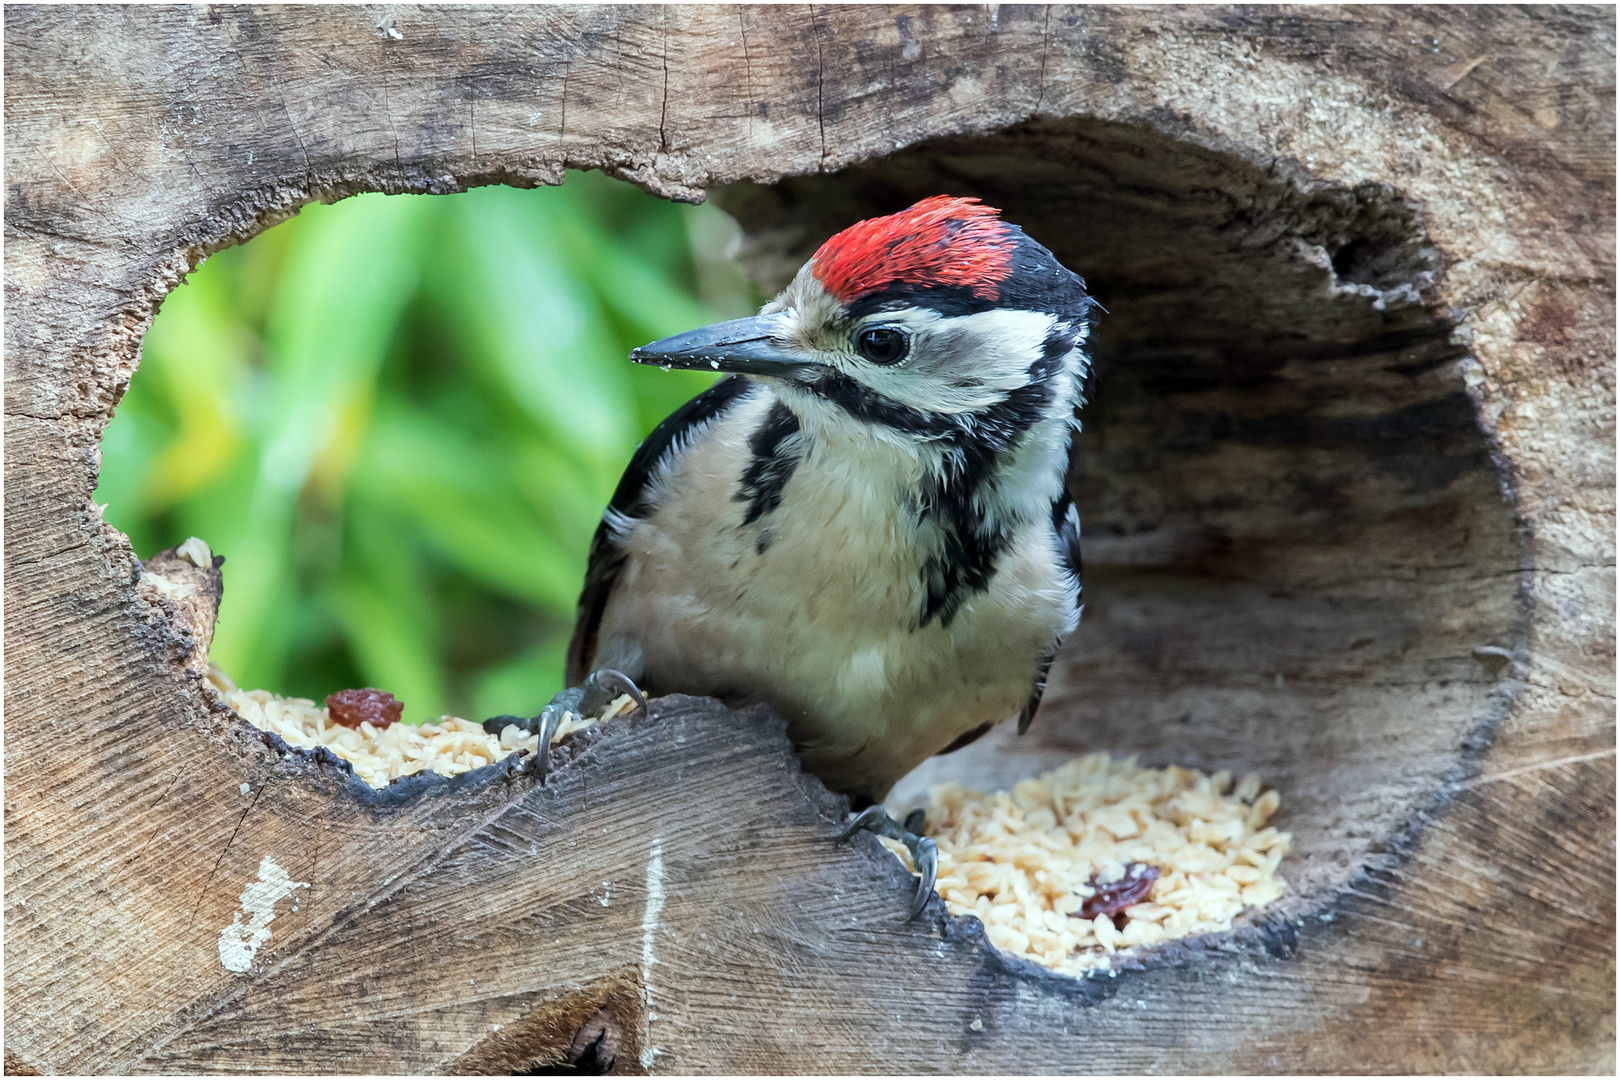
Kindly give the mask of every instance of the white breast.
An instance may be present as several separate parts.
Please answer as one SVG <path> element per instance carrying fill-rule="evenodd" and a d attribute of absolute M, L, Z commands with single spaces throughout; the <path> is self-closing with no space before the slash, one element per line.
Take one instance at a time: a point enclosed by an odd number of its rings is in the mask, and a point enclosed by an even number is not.
<path fill-rule="evenodd" d="M 641 653 L 644 683 L 655 692 L 707 693 L 737 704 L 767 700 L 785 717 L 808 767 L 835 788 L 881 797 L 898 777 L 966 731 L 1016 715 L 1030 695 L 1038 659 L 1063 631 L 1073 604 L 1073 583 L 1059 567 L 1049 522 L 1037 514 L 1002 557 L 989 589 L 972 595 L 947 626 L 915 627 L 924 602 L 921 567 L 938 538 L 928 525 L 918 528 L 913 507 L 922 467 L 908 449 L 864 436 L 844 442 L 819 436 L 793 473 L 776 510 L 743 527 L 745 505 L 734 498 L 750 456 L 748 438 L 774 399 L 756 392 L 669 466 L 655 513 L 630 524 L 620 539 L 628 559 L 602 618 L 599 657 Z"/>

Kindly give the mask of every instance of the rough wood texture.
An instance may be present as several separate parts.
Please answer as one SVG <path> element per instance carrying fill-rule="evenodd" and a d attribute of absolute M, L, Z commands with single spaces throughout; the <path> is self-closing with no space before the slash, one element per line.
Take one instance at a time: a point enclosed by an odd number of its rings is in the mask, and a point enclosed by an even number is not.
<path fill-rule="evenodd" d="M 1610 1071 L 1614 1070 L 1614 18 L 1612 9 L 1075 9 L 993 8 L 8 8 L 6 23 L 6 1066 L 8 1071 L 508 1071 L 597 1049 L 624 1071 Z M 1088 613 L 1029 742 L 990 739 L 928 770 L 1007 778 L 1079 748 L 1135 749 L 1148 760 L 1260 767 L 1279 780 L 1300 847 L 1288 901 L 1233 933 L 1153 953 L 1111 977 L 1070 981 L 1003 960 L 938 905 L 905 928 L 903 873 L 874 843 L 829 849 L 840 803 L 799 773 L 774 719 L 680 698 L 575 741 L 573 759 L 542 788 L 508 770 L 370 795 L 331 763 L 287 752 L 218 708 L 198 678 L 212 585 L 176 563 L 139 565 L 92 503 L 98 442 L 158 301 L 198 259 L 320 199 L 366 190 L 448 192 L 481 183 L 556 183 L 566 167 L 602 167 L 675 199 L 715 190 L 751 233 L 747 259 L 767 281 L 840 223 L 938 189 L 986 194 L 1092 280 L 1110 310 L 1073 483 L 1087 524 Z M 217 946 L 268 854 L 298 883 L 245 976 L 224 969 Z"/>

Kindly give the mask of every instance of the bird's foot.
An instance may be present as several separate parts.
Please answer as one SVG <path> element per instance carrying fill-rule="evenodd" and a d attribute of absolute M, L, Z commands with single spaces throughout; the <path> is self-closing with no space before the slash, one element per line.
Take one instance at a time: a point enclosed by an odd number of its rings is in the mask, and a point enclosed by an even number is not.
<path fill-rule="evenodd" d="M 918 835 L 924 826 L 925 812 L 919 809 L 908 815 L 903 826 L 889 817 L 881 805 L 874 805 L 858 813 L 834 840 L 835 846 L 845 844 L 857 831 L 866 830 L 903 844 L 910 854 L 919 877 L 915 898 L 906 922 L 914 921 L 923 911 L 933 893 L 938 871 L 938 855 L 935 840 Z"/>
<path fill-rule="evenodd" d="M 524 734 L 538 734 L 538 748 L 532 767 L 540 780 L 547 775 L 550 746 L 566 716 L 570 714 L 581 719 L 597 719 L 619 696 L 628 695 L 638 708 L 645 708 L 646 700 L 641 691 L 629 677 L 614 669 L 604 669 L 590 674 L 580 686 L 567 688 L 556 694 L 537 717 L 498 716 L 485 720 L 482 725 L 485 731 L 498 736 L 509 726 L 517 726 Z"/>

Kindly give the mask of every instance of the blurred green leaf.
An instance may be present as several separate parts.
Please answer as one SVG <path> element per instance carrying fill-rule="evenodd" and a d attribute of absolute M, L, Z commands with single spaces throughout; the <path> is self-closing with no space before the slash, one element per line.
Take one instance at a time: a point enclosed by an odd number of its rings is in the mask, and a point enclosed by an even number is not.
<path fill-rule="evenodd" d="M 481 719 L 499 715 L 532 715 L 536 712 L 535 702 L 545 703 L 560 687 L 559 673 L 562 669 L 568 640 L 566 636 L 557 635 L 544 640 L 521 655 L 480 673 L 473 691 L 471 713 Z"/>
<path fill-rule="evenodd" d="M 329 598 L 367 683 L 387 689 L 406 705 L 406 719 L 417 723 L 438 718 L 445 711 L 447 691 L 436 606 L 430 590 L 421 551 L 404 523 L 392 521 L 386 509 L 357 502 L 349 531 L 351 548 Z"/>
<path fill-rule="evenodd" d="M 556 689 L 591 535 L 634 445 L 664 416 L 713 381 L 713 375 L 643 369 L 627 362 L 629 348 L 753 308 L 760 300 L 719 251 L 736 230 L 717 209 L 675 206 L 597 174 L 572 174 L 561 189 L 484 188 L 452 197 L 362 195 L 331 206 L 314 205 L 242 247 L 215 254 L 166 300 L 144 345 L 141 367 L 105 436 L 98 500 L 144 556 L 198 534 L 225 556 L 225 593 L 212 657 L 241 683 L 314 697 L 352 685 L 377 685 L 401 697 L 413 722 L 451 711 L 480 718 L 502 712 L 533 714 Z"/>
<path fill-rule="evenodd" d="M 230 556 L 212 657 L 244 683 L 256 685 L 279 678 L 292 644 L 290 634 L 297 592 L 289 557 L 296 504 L 311 480 L 334 499 L 367 422 L 377 374 L 416 285 L 427 223 L 435 207 L 422 199 L 370 195 L 353 198 L 346 207 L 307 207 L 298 233 L 292 237 L 266 313 L 264 379 L 255 390 L 264 397 L 257 442 L 257 465 L 245 514 L 209 541 Z"/>
<path fill-rule="evenodd" d="M 509 460 L 493 447 L 479 446 L 471 437 L 402 408 L 381 412 L 367 442 L 365 459 L 351 481 L 356 489 L 408 515 L 446 561 L 485 585 L 533 603 L 561 610 L 575 602 L 581 579 L 564 549 L 540 525 L 514 481 Z"/>
<path fill-rule="evenodd" d="M 436 283 L 452 302 L 447 309 L 476 348 L 476 355 L 541 431 L 572 447 L 582 460 L 621 461 L 637 442 L 636 423 L 624 407 L 628 397 L 624 358 L 606 326 L 597 296 L 560 257 L 558 232 L 549 204 L 522 198 L 531 193 L 503 188 L 486 188 L 467 193 L 457 204 Z"/>

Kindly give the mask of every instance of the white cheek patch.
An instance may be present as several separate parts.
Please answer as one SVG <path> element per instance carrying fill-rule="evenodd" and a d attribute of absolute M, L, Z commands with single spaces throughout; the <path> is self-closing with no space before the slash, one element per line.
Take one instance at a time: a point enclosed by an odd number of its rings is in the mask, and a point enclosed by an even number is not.
<path fill-rule="evenodd" d="M 925 412 L 952 415 L 979 411 L 1001 402 L 1008 392 L 1028 384 L 1030 369 L 1042 358 L 1048 336 L 1062 319 L 1048 312 L 992 309 L 967 315 L 947 316 L 926 308 L 909 308 L 870 315 L 852 325 L 846 322 L 842 306 L 826 291 L 807 263 L 767 309 L 784 315 L 788 340 L 782 344 L 855 380 L 895 402 Z M 873 364 L 858 356 L 853 339 L 861 329 L 879 326 L 896 327 L 911 339 L 906 360 L 892 366 Z"/>
<path fill-rule="evenodd" d="M 932 311 L 915 310 L 867 320 L 866 325 L 889 325 L 903 327 L 912 337 L 909 357 L 893 369 L 864 364 L 857 377 L 873 389 L 914 408 L 947 414 L 977 411 L 999 402 L 1007 392 L 1029 383 L 1029 369 L 1042 357 L 1047 336 L 1058 322 L 1057 316 L 1040 311 L 994 310 L 945 318 Z"/>

